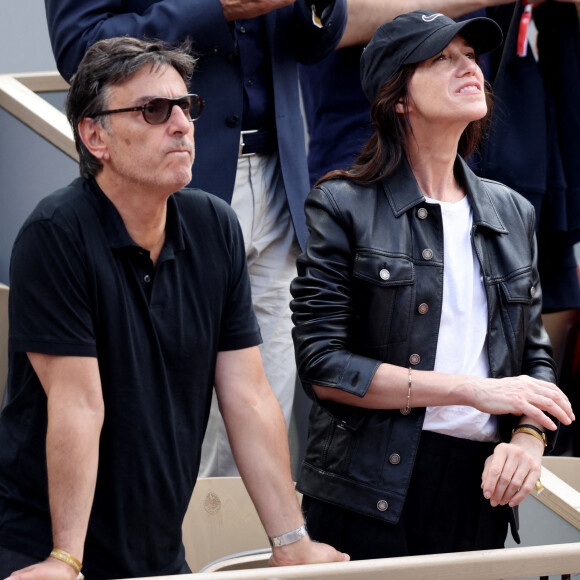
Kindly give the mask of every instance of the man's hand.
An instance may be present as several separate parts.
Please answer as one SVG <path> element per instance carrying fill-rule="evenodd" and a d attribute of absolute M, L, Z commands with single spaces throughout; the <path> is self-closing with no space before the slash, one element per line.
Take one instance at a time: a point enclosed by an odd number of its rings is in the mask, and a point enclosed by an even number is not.
<path fill-rule="evenodd" d="M 231 21 L 239 19 L 245 19 L 254 18 L 262 15 L 274 10 L 294 3 L 297 0 L 220 0 L 224 15 L 227 21 Z"/>
<path fill-rule="evenodd" d="M 340 552 L 329 545 L 312 541 L 307 535 L 300 540 L 282 547 L 274 547 L 269 562 L 271 566 L 282 566 L 336 562 L 342 562 L 349 561 L 350 557 L 346 554 Z"/>
<path fill-rule="evenodd" d="M 533 488 L 540 475 L 541 469 L 541 461 L 544 450 L 543 442 L 525 433 L 520 433 L 513 436 L 510 443 L 502 443 L 496 446 L 493 454 L 486 461 L 482 477 L 482 489 L 485 498 L 489 499 L 492 506 L 509 504 L 510 508 L 518 505 L 524 500 Z"/>
<path fill-rule="evenodd" d="M 44 561 L 19 570 L 12 573 L 7 580 L 77 580 L 77 574 L 71 566 L 54 558 L 49 557 Z"/>

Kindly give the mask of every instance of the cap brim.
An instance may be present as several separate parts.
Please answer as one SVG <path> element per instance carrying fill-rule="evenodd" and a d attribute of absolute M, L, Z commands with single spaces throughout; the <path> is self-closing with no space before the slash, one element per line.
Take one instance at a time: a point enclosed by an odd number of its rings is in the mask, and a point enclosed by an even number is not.
<path fill-rule="evenodd" d="M 411 64 L 423 61 L 438 55 L 457 35 L 461 35 L 473 48 L 478 55 L 493 51 L 501 45 L 503 38 L 502 30 L 496 22 L 487 18 L 481 17 L 461 22 L 450 24 L 437 30 L 410 53 L 405 59 L 403 64 Z"/>

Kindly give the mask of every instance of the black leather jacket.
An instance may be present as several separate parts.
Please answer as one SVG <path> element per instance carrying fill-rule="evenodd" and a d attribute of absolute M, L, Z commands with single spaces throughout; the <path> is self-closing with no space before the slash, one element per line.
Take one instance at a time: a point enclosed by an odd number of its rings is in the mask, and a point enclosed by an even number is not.
<path fill-rule="evenodd" d="M 363 398 L 380 362 L 430 371 L 434 365 L 442 301 L 443 269 L 443 236 L 440 206 L 426 203 L 406 160 L 393 175 L 382 182 L 365 188 L 343 179 L 327 181 L 311 191 L 306 204 L 307 223 L 310 233 L 305 253 L 298 260 L 298 276 L 292 283 L 293 334 L 300 377 L 312 401 L 307 448 L 297 489 L 303 493 L 394 524 L 400 518 L 421 433 L 425 409 L 416 407 L 406 417 L 397 410 L 375 411 L 318 400 L 311 384 L 336 388 Z M 514 191 L 498 183 L 477 178 L 459 157 L 454 171 L 464 185 L 473 210 L 472 242 L 483 274 L 488 307 L 488 351 L 491 376 L 496 378 L 525 374 L 555 383 L 556 378 L 549 340 L 541 321 L 541 292 L 536 263 L 535 220 L 532 205 Z M 518 417 L 500 416 L 500 437 L 508 442 Z"/>

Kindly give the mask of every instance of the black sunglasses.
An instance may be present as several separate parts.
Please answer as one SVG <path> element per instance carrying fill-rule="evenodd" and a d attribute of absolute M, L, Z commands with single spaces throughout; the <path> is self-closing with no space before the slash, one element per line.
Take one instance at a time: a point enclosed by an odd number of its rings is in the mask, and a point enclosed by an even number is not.
<path fill-rule="evenodd" d="M 152 99 L 140 106 L 111 110 L 101 111 L 93 114 L 89 117 L 94 118 L 99 116 L 125 112 L 141 111 L 144 119 L 148 124 L 155 125 L 160 125 L 166 122 L 170 117 L 174 106 L 178 106 L 182 110 L 189 121 L 193 122 L 199 118 L 204 108 L 204 101 L 198 94 L 189 94 L 176 98 L 157 97 Z"/>

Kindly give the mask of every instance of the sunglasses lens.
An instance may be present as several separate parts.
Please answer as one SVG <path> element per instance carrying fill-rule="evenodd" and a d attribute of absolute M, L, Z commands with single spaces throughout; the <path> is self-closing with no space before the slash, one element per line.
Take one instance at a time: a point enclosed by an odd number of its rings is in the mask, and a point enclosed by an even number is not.
<path fill-rule="evenodd" d="M 197 95 L 189 95 L 183 99 L 187 101 L 187 111 L 182 107 L 191 120 L 193 121 L 197 120 L 200 116 L 203 108 L 203 100 Z"/>
<path fill-rule="evenodd" d="M 197 95 L 189 95 L 176 99 L 170 99 L 161 97 L 153 99 L 146 104 L 143 111 L 146 122 L 152 125 L 159 125 L 164 123 L 169 119 L 174 105 L 178 106 L 189 120 L 194 121 L 198 119 L 203 108 L 203 100 Z"/>
<path fill-rule="evenodd" d="M 165 98 L 155 98 L 147 103 L 144 108 L 144 115 L 147 122 L 153 125 L 158 125 L 164 123 L 169 117 L 171 108 L 174 103 L 170 100 Z"/>

